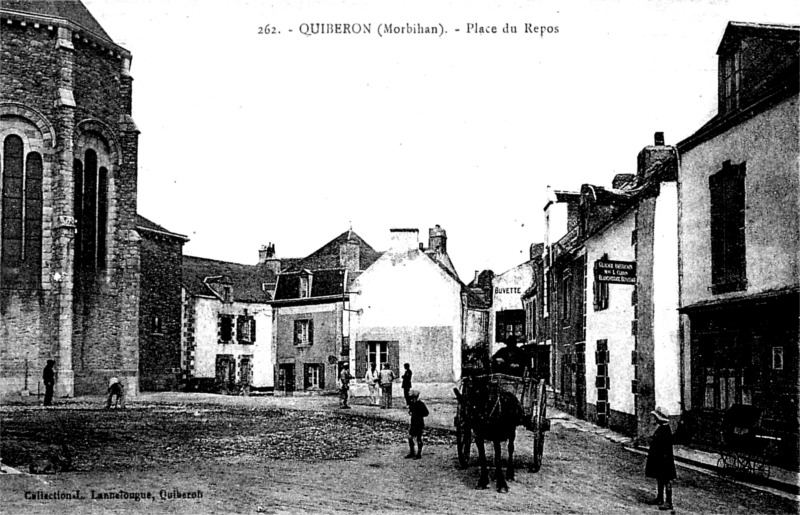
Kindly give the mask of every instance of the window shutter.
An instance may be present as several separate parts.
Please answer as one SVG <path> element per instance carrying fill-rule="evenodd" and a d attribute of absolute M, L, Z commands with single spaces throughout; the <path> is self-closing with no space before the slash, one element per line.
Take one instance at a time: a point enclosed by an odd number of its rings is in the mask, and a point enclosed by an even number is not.
<path fill-rule="evenodd" d="M 355 348 L 355 357 L 356 361 L 355 366 L 355 374 L 357 378 L 363 378 L 367 371 L 367 342 L 363 341 L 356 341 Z"/>
<path fill-rule="evenodd" d="M 399 341 L 391 341 L 387 342 L 388 352 L 388 361 L 392 369 L 399 378 L 400 371 L 399 368 Z"/>
<path fill-rule="evenodd" d="M 327 368 L 325 364 L 321 364 L 319 367 L 319 385 L 320 389 L 325 389 L 325 372 L 326 368 Z"/>
<path fill-rule="evenodd" d="M 224 342 L 229 342 L 232 337 L 232 320 L 230 316 L 224 316 L 224 314 L 221 318 L 221 340 Z"/>
<path fill-rule="evenodd" d="M 250 322 L 250 341 L 253 343 L 257 342 L 256 341 L 256 319 L 251 317 Z"/>
<path fill-rule="evenodd" d="M 244 317 L 238 316 L 236 319 L 236 338 L 239 343 L 246 339 L 243 333 L 244 327 Z"/>
<path fill-rule="evenodd" d="M 295 320 L 294 323 L 294 344 L 297 345 L 301 343 L 300 337 L 301 327 L 301 321 L 299 320 Z"/>
<path fill-rule="evenodd" d="M 308 321 L 308 344 L 311 345 L 314 343 L 314 323 L 313 319 L 312 319 Z"/>

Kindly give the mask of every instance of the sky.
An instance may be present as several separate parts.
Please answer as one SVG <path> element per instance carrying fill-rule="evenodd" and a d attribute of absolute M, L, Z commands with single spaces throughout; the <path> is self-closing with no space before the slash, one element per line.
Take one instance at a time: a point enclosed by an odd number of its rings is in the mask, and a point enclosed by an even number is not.
<path fill-rule="evenodd" d="M 448 252 L 462 280 L 469 283 L 477 269 L 501 273 L 527 260 L 530 243 L 542 241 L 546 189 L 577 190 L 585 183 L 609 186 L 616 173 L 635 173 L 637 152 L 653 141 L 653 132 L 664 131 L 667 145 L 684 140 L 716 113 L 717 48 L 728 21 L 800 24 L 800 8 L 790 1 L 688 0 L 461 1 L 317 0 L 82 0 L 112 38 L 132 53 L 133 115 L 139 131 L 138 210 L 141 215 L 190 239 L 183 254 L 255 265 L 261 244 L 275 243 L 277 257 L 304 257 L 351 227 L 376 250 L 388 250 L 391 228 L 416 228 L 427 245 L 428 229 L 438 224 L 448 232 Z M 318 24 L 370 24 L 370 34 L 301 34 Z M 439 27 L 440 34 L 383 34 L 381 25 Z M 526 25 L 549 29 L 526 33 Z"/>

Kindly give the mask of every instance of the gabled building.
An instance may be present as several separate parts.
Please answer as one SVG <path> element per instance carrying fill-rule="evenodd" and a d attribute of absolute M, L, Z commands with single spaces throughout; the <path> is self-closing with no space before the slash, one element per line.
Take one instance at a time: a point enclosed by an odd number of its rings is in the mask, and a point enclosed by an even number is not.
<path fill-rule="evenodd" d="M 138 214 L 136 228 L 140 238 L 140 256 L 141 262 L 139 316 L 139 362 L 140 390 L 148 391 L 177 390 L 181 384 L 182 374 L 181 362 L 182 308 L 182 284 L 183 246 L 189 239 L 185 236 L 172 232 Z"/>
<path fill-rule="evenodd" d="M 752 405 L 761 411 L 763 431 L 781 439 L 781 454 L 790 466 L 796 467 L 798 430 L 798 319 L 800 290 L 800 248 L 798 144 L 798 68 L 800 27 L 729 22 L 719 46 L 718 112 L 710 121 L 677 146 L 682 158 L 679 173 L 680 306 L 684 379 L 683 391 L 684 427 L 691 440 L 708 445 L 719 444 L 719 427 L 725 410 L 736 404 Z"/>
<path fill-rule="evenodd" d="M 274 259 L 274 245 L 261 250 L 259 264 L 248 265 L 187 256 L 183 260 L 183 329 L 181 355 L 181 365 L 184 382 L 188 390 L 223 391 L 235 391 L 250 387 L 266 389 L 273 387 L 275 352 L 272 336 L 273 323 L 270 303 L 276 281 L 278 261 Z"/>
<path fill-rule="evenodd" d="M 305 258 L 296 260 L 279 274 L 274 299 L 271 304 L 273 311 L 273 334 L 276 351 L 275 372 L 276 393 L 334 391 L 337 387 L 337 380 L 340 364 L 351 359 L 350 322 L 354 310 L 349 306 L 353 295 L 351 285 L 358 276 L 381 256 L 352 230 L 343 233 Z"/>
<path fill-rule="evenodd" d="M 464 344 L 468 289 L 460 280 L 447 252 L 447 238 L 445 230 L 437 226 L 429 230 L 429 242 L 427 248 L 420 242 L 417 229 L 391 229 L 391 248 L 354 280 L 352 288 L 356 293 L 350 301 L 351 340 L 356 344 L 351 347 L 349 357 L 355 364 L 355 376 L 362 378 L 369 363 L 389 363 L 396 373 L 402 371 L 402 364 L 407 362 L 412 366 L 414 383 L 450 383 L 461 378 L 462 348 Z"/>

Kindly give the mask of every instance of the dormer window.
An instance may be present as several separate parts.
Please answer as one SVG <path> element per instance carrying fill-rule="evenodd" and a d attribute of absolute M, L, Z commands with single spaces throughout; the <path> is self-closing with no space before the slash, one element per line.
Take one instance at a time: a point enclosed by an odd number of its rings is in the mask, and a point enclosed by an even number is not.
<path fill-rule="evenodd" d="M 730 112 L 739 108 L 739 100 L 741 84 L 741 54 L 737 46 L 729 50 L 726 54 L 722 55 L 720 65 L 720 83 L 721 106 L 724 112 Z"/>
<path fill-rule="evenodd" d="M 308 298 L 310 295 L 310 277 L 307 275 L 302 275 L 299 279 L 299 291 L 298 298 Z"/>
<path fill-rule="evenodd" d="M 228 285 L 224 285 L 222 288 L 223 297 L 223 301 L 228 303 L 232 302 L 232 286 Z"/>

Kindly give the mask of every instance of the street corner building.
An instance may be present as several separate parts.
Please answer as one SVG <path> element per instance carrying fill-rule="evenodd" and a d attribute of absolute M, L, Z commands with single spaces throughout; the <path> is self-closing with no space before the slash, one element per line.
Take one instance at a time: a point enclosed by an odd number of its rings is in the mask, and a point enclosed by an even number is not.
<path fill-rule="evenodd" d="M 0 6 L 0 153 L 0 185 L 2 189 L 0 251 L 0 393 L 35 391 L 47 359 L 57 360 L 56 396 L 104 392 L 109 376 L 118 376 L 132 395 L 139 388 L 139 327 L 140 250 L 136 216 L 138 131 L 131 117 L 131 54 L 113 41 L 79 0 L 24 1 L 4 0 Z"/>
<path fill-rule="evenodd" d="M 272 389 L 275 354 L 272 335 L 273 326 L 271 302 L 280 268 L 280 261 L 274 258 L 275 247 L 271 244 L 259 250 L 259 262 L 255 265 L 240 264 L 190 256 L 183 256 L 182 307 L 183 332 L 181 336 L 180 355 L 181 384 L 189 391 L 244 393 L 254 389 L 265 391 Z"/>
<path fill-rule="evenodd" d="M 545 243 L 531 248 L 532 284 L 522 295 L 526 321 L 523 331 L 534 369 L 551 384 L 555 404 L 577 416 L 631 435 L 643 437 L 649 432 L 648 414 L 657 404 L 679 412 L 679 366 L 677 260 L 677 154 L 674 146 L 665 145 L 663 133 L 656 133 L 653 142 L 638 153 L 636 174 L 616 174 L 608 187 L 584 183 L 578 192 L 550 190 L 545 208 Z"/>
<path fill-rule="evenodd" d="M 399 377 L 404 363 L 409 363 L 413 372 L 413 383 L 451 383 L 460 379 L 466 303 L 466 286 L 460 281 L 447 251 L 447 232 L 438 225 L 429 230 L 428 247 L 419 241 L 418 229 L 398 228 L 390 229 L 391 239 L 390 249 L 382 255 L 354 281 L 353 288 L 357 293 L 352 299 L 351 337 L 355 344 L 350 351 L 350 359 L 354 360 L 356 377 L 363 377 L 370 363 L 388 363 Z"/>
<path fill-rule="evenodd" d="M 271 305 L 273 310 L 273 338 L 276 351 L 275 376 L 275 393 L 279 395 L 298 392 L 317 393 L 336 390 L 338 375 L 342 365 L 348 361 L 350 352 L 350 322 L 354 311 L 350 305 L 353 295 L 352 285 L 355 278 L 372 265 L 380 255 L 355 232 L 349 229 L 305 258 L 278 259 L 280 272 Z"/>
<path fill-rule="evenodd" d="M 798 454 L 798 320 L 800 233 L 798 214 L 799 177 L 798 158 L 798 93 L 799 27 L 730 22 L 717 51 L 719 57 L 718 112 L 708 123 L 678 145 L 681 157 L 679 174 L 680 308 L 684 348 L 684 402 L 686 428 L 692 440 L 700 444 L 714 443 L 725 412 L 734 405 L 750 405 L 760 414 L 762 431 L 780 440 L 780 456 L 794 469 Z"/>

